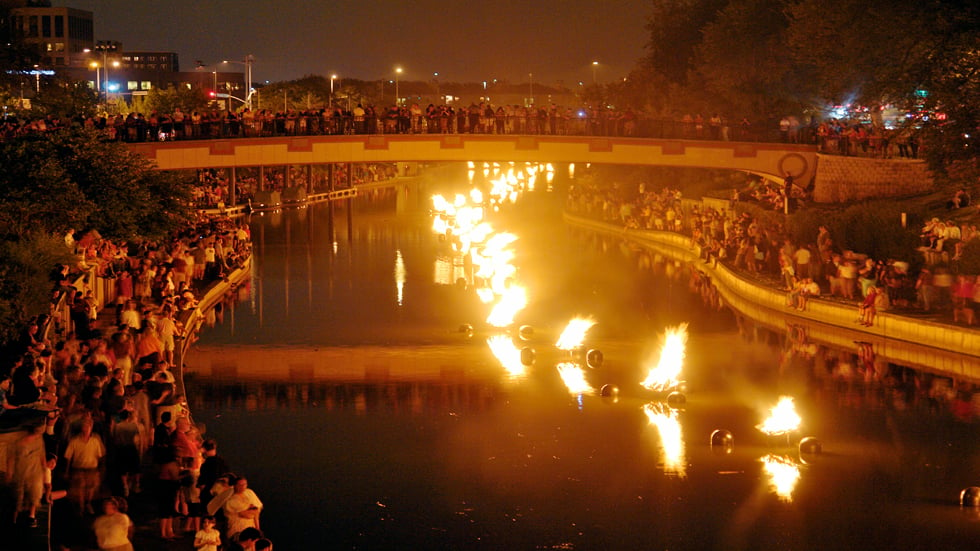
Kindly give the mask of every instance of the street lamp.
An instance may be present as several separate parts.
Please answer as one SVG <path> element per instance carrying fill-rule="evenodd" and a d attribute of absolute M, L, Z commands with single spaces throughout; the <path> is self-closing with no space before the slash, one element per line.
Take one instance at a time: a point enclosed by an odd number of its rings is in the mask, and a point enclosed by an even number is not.
<path fill-rule="evenodd" d="M 331 74 L 330 79 L 330 100 L 331 108 L 333 108 L 334 99 L 334 84 L 335 80 L 339 77 L 335 74 Z"/>
<path fill-rule="evenodd" d="M 441 94 L 439 81 L 438 76 L 439 78 L 439 74 L 438 72 L 434 72 L 433 74 L 434 80 L 436 87 L 437 97 L 440 102 L 441 102 Z"/>
<path fill-rule="evenodd" d="M 529 85 L 530 105 L 532 105 L 532 107 L 534 103 L 533 84 L 533 73 L 529 73 Z"/>
<path fill-rule="evenodd" d="M 105 80 L 105 84 L 101 88 L 105 93 L 105 98 L 107 104 L 108 102 L 109 81 L 108 72 L 108 56 L 109 52 L 115 52 L 120 48 L 121 44 L 117 42 L 109 41 L 98 41 L 94 47 L 95 51 L 101 52 L 102 58 L 103 77 Z M 114 62 L 114 66 L 118 67 L 118 61 Z"/>
<path fill-rule="evenodd" d="M 402 72 L 402 67 L 395 67 L 395 97 L 396 95 L 395 102 L 396 106 L 400 104 L 399 85 L 399 76 Z"/>
<path fill-rule="evenodd" d="M 593 85 L 597 84 L 597 70 L 599 63 L 598 61 L 593 61 L 592 63 L 592 67 Z"/>
<path fill-rule="evenodd" d="M 109 77 L 109 67 L 110 66 L 106 65 L 103 70 L 103 74 L 105 78 L 105 91 L 106 103 L 108 106 L 108 95 L 111 88 Z M 111 63 L 112 67 L 117 68 L 120 66 L 120 62 L 116 60 Z"/>
<path fill-rule="evenodd" d="M 245 66 L 246 73 L 245 77 L 246 81 L 246 95 L 243 101 L 244 104 L 250 111 L 252 107 L 251 99 L 252 93 L 252 74 L 251 69 L 254 58 L 251 54 L 245 56 L 244 61 L 233 61 L 225 60 L 221 62 L 224 64 L 241 64 Z"/>
<path fill-rule="evenodd" d="M 101 96 L 101 67 L 99 63 L 95 61 L 91 61 L 89 66 L 96 71 L 96 90 L 100 98 Z"/>

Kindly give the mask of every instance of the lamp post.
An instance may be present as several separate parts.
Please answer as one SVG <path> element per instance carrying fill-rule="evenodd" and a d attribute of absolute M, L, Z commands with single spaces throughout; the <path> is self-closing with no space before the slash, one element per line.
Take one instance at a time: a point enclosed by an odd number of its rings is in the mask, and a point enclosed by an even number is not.
<path fill-rule="evenodd" d="M 331 74 L 330 79 L 330 100 L 331 108 L 333 108 L 334 98 L 334 84 L 335 80 L 339 77 L 335 74 Z"/>
<path fill-rule="evenodd" d="M 250 54 L 245 56 L 244 61 L 237 61 L 223 60 L 222 64 L 241 64 L 245 66 L 245 72 L 246 87 L 245 91 L 246 95 L 243 101 L 244 106 L 250 110 L 251 110 L 252 106 L 251 98 L 252 94 L 252 74 L 251 70 L 254 57 Z"/>
<path fill-rule="evenodd" d="M 96 91 L 101 99 L 101 67 L 99 63 L 95 61 L 91 61 L 89 66 L 96 71 Z"/>
<path fill-rule="evenodd" d="M 592 64 L 592 68 L 593 84 L 596 85 L 597 83 L 597 70 L 599 63 L 598 61 L 593 61 Z"/>
<path fill-rule="evenodd" d="M 105 103 L 108 104 L 109 81 L 108 72 L 108 56 L 109 52 L 114 52 L 118 50 L 120 46 L 119 42 L 107 41 L 98 41 L 94 47 L 95 51 L 101 52 L 102 58 L 102 63 L 104 84 L 101 88 L 105 94 Z M 118 67 L 118 61 L 114 62 L 114 66 Z"/>
<path fill-rule="evenodd" d="M 530 105 L 532 105 L 532 107 L 534 103 L 533 84 L 533 73 L 529 73 L 529 85 Z"/>
<path fill-rule="evenodd" d="M 434 72 L 433 74 L 434 80 L 436 87 L 437 97 L 440 103 L 442 99 L 440 87 L 438 76 L 439 78 L 439 74 L 438 72 Z"/>
<path fill-rule="evenodd" d="M 108 109 L 109 98 L 108 95 L 111 90 L 111 87 L 109 79 L 109 67 L 107 64 L 103 69 L 103 75 L 105 78 L 105 102 Z M 119 61 L 114 61 L 110 64 L 115 68 L 117 68 L 121 65 Z"/>
<path fill-rule="evenodd" d="M 399 77 L 402 72 L 402 67 L 395 67 L 395 103 L 397 107 L 400 103 L 399 84 Z"/>

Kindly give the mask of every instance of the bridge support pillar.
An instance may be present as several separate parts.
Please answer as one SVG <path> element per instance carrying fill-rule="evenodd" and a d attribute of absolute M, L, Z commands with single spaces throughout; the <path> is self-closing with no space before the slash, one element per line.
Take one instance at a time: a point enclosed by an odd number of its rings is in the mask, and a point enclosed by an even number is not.
<path fill-rule="evenodd" d="M 306 178 L 307 190 L 308 194 L 314 193 L 313 168 L 312 164 L 306 164 Z"/>
<path fill-rule="evenodd" d="M 228 193 L 229 197 L 228 200 L 229 206 L 233 207 L 237 205 L 237 167 L 232 166 L 229 170 L 228 179 L 229 192 Z"/>
<path fill-rule="evenodd" d="M 258 191 L 265 191 L 265 166 L 259 166 L 258 168 L 259 172 L 258 177 Z"/>

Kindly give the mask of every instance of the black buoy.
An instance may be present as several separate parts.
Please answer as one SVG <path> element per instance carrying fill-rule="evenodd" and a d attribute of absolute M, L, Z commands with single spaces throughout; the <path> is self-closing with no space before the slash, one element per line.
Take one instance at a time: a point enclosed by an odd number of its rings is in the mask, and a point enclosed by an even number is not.
<path fill-rule="evenodd" d="M 686 397 L 683 393 L 677 392 L 671 392 L 667 397 L 666 401 L 669 406 L 673 408 L 680 408 L 686 404 Z"/>
<path fill-rule="evenodd" d="M 525 347 L 521 349 L 520 354 L 521 363 L 525 366 L 530 366 L 534 364 L 536 355 L 534 349 L 529 347 Z"/>
<path fill-rule="evenodd" d="M 962 490 L 960 494 L 960 505 L 963 507 L 980 507 L 980 487 L 974 487 L 968 487 Z"/>
<path fill-rule="evenodd" d="M 529 325 L 522 325 L 519 329 L 518 334 L 521 340 L 528 341 L 533 337 L 534 333 L 534 328 Z"/>
<path fill-rule="evenodd" d="M 710 444 L 712 448 L 717 447 L 729 449 L 733 448 L 734 444 L 734 436 L 729 430 L 719 429 L 714 431 L 713 431 L 710 437 Z"/>
<path fill-rule="evenodd" d="M 619 401 L 618 400 L 620 390 L 618 386 L 614 384 L 606 384 L 601 387 L 600 391 L 600 395 L 604 401 L 611 403 L 615 403 Z"/>
<path fill-rule="evenodd" d="M 468 337 L 472 337 L 474 333 L 474 327 L 470 324 L 462 324 L 459 328 L 459 332 L 464 334 Z"/>
<path fill-rule="evenodd" d="M 604 359 L 603 353 L 599 350 L 595 349 L 590 349 L 586 354 L 586 362 L 589 368 L 597 368 L 602 366 Z"/>
<path fill-rule="evenodd" d="M 822 454 L 822 444 L 816 437 L 804 437 L 799 444 L 799 450 L 800 454 Z"/>

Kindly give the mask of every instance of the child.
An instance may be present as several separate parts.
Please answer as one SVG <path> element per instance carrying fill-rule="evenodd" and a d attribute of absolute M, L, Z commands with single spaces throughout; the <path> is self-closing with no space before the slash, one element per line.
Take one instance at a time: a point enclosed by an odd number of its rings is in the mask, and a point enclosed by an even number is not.
<path fill-rule="evenodd" d="M 213 516 L 207 516 L 202 519 L 202 528 L 196 532 L 194 542 L 194 549 L 201 551 L 217 551 L 221 542 L 220 532 L 215 527 L 216 522 Z"/>

